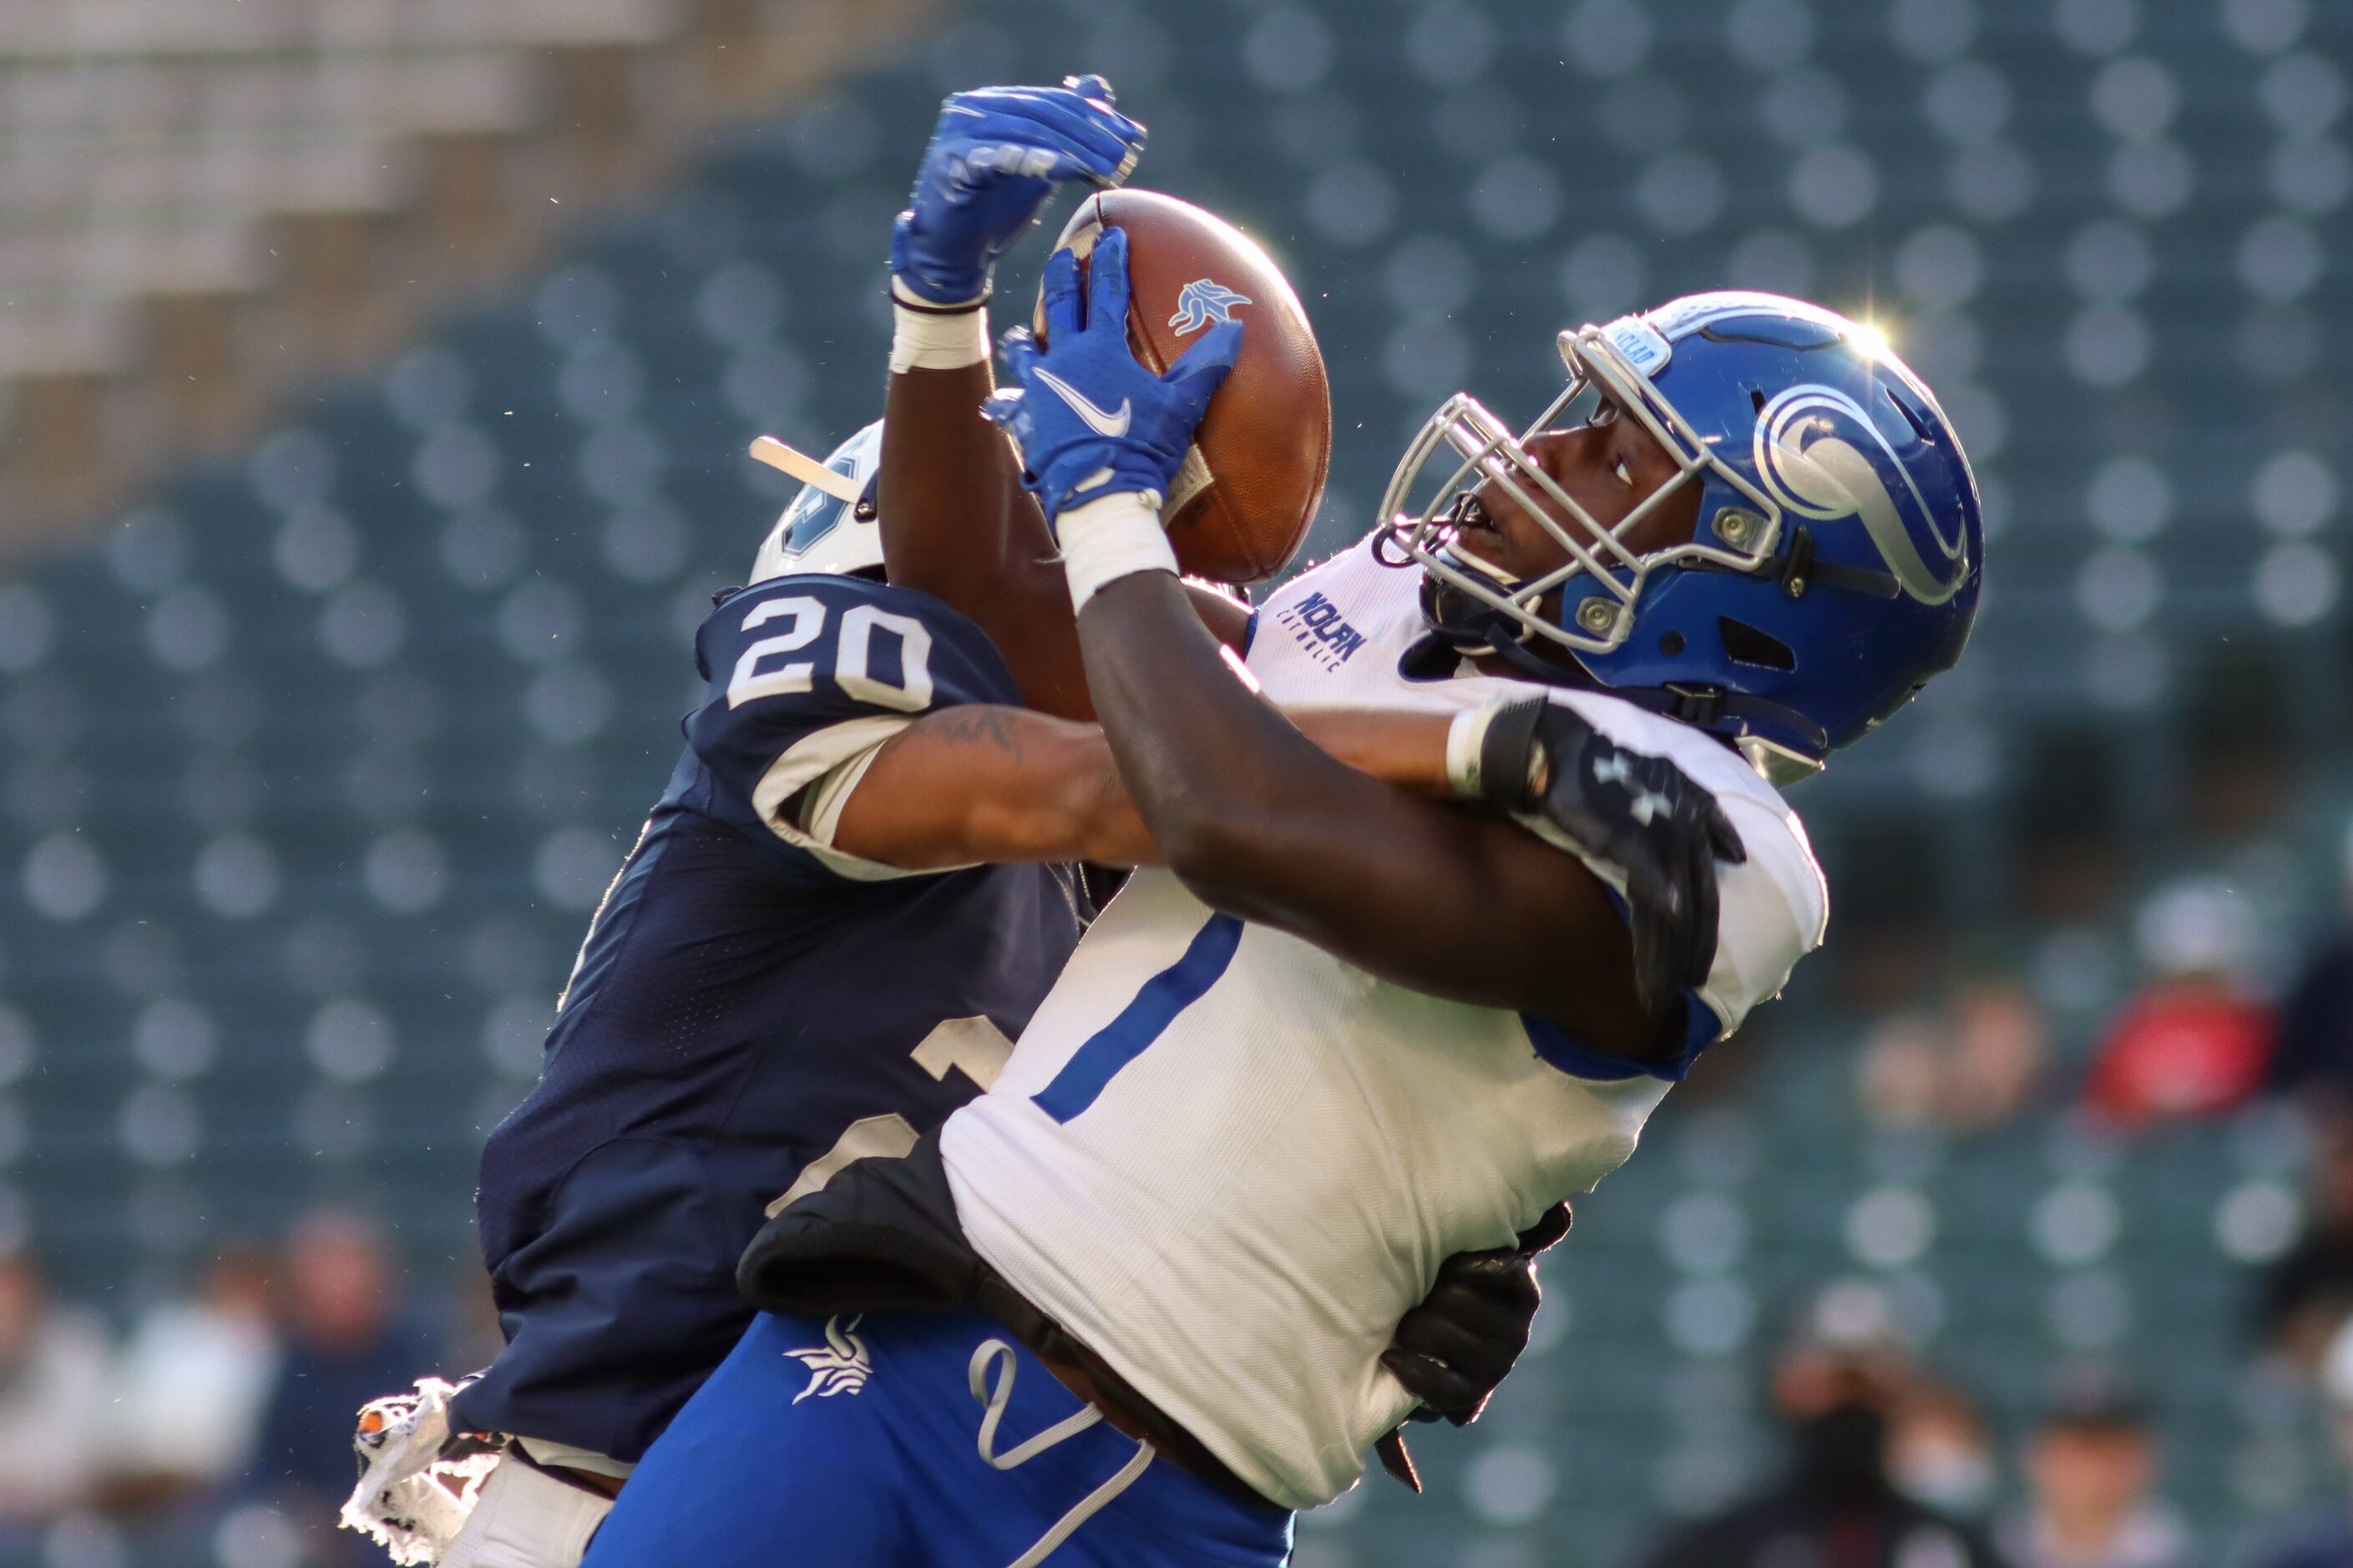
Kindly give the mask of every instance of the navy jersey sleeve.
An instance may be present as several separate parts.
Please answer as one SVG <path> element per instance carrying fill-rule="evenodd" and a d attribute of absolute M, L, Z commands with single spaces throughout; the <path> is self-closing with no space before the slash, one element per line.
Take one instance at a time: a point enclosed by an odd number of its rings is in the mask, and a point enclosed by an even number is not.
<path fill-rule="evenodd" d="M 808 795 L 862 764 L 884 741 L 927 711 L 976 702 L 1018 704 L 1019 695 L 1008 668 L 978 626 L 932 596 L 853 578 L 797 575 L 775 580 L 730 596 L 717 607 L 698 633 L 698 667 L 708 681 L 703 700 L 684 721 L 687 742 L 706 773 L 708 814 L 797 849 L 830 876 L 863 881 L 902 873 L 832 851 L 829 822 L 804 825 Z M 836 814 L 847 790 L 837 790 L 831 804 Z"/>

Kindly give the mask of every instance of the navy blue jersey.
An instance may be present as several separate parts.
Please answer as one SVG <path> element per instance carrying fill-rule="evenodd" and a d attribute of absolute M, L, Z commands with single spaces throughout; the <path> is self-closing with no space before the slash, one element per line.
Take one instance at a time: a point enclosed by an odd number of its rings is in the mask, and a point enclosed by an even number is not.
<path fill-rule="evenodd" d="M 738 1338 L 750 1315 L 733 1284 L 735 1261 L 765 1215 L 815 1161 L 821 1172 L 861 1150 L 899 1151 L 978 1090 L 953 1041 L 1016 1037 L 1060 970 L 1082 930 L 1080 900 L 1069 868 L 1008 865 L 908 877 L 835 854 L 797 826 L 803 791 L 922 712 L 961 703 L 1019 701 L 1009 670 L 978 627 L 930 596 L 847 577 L 779 578 L 728 596 L 700 630 L 696 652 L 708 693 L 683 723 L 689 747 L 592 924 L 549 1038 L 543 1080 L 487 1141 L 477 1213 L 507 1349 L 456 1404 L 459 1421 L 636 1460 Z"/>

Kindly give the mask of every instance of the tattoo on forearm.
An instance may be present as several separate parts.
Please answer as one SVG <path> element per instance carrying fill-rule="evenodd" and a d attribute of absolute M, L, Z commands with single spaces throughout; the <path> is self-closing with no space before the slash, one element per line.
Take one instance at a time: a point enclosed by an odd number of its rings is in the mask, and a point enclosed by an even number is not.
<path fill-rule="evenodd" d="M 1020 737 L 1011 715 L 999 708 L 974 707 L 948 710 L 934 717 L 934 732 L 950 744 L 990 744 L 1018 763 L 1024 758 Z"/>
<path fill-rule="evenodd" d="M 1124 784 L 1114 766 L 1104 766 L 1097 782 L 1095 807 L 1098 820 L 1109 820 L 1114 812 L 1132 815 L 1133 810 Z"/>

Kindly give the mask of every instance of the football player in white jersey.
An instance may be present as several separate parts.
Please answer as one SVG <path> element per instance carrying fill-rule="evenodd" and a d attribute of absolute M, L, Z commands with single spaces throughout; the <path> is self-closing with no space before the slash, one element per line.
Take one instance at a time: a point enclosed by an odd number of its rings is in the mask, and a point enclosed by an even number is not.
<path fill-rule="evenodd" d="M 362 1477 L 343 1517 L 404 1561 L 452 1568 L 574 1568 L 636 1461 L 753 1315 L 733 1287 L 734 1262 L 769 1210 L 860 1156 L 901 1151 L 982 1087 L 1074 945 L 1082 924 L 1069 862 L 1144 863 L 1154 854 L 1096 729 L 1027 711 L 968 622 L 934 600 L 885 584 L 871 486 L 885 426 L 877 421 L 827 459 L 837 488 L 805 489 L 762 543 L 746 588 L 726 593 L 697 641 L 714 698 L 688 721 L 691 751 L 600 913 L 566 993 L 546 1079 L 491 1137 L 477 1193 L 484 1249 L 509 1343 L 494 1363 L 454 1387 L 436 1378 L 361 1412 Z M 1468 1420 L 1523 1346 L 1536 1301 L 1530 1255 L 1567 1226 L 1565 1211 L 1524 1242 L 1450 1259 L 1430 1296 L 1398 1322 L 1391 1365 L 1439 1413 Z M 1300 717 L 1337 756 L 1427 788 L 1443 776 L 1443 737 L 1385 713 L 1324 709 Z M 895 630 L 853 694 L 833 638 L 773 637 L 779 601 Z M 697 972 L 687 956 L 721 943 L 735 959 L 717 974 Z M 807 679 L 757 694 L 754 686 L 797 658 Z"/>
<path fill-rule="evenodd" d="M 1037 607 L 1049 569 L 1067 585 L 1091 700 L 1168 868 L 1140 872 L 1082 942 L 994 1086 L 902 1160 L 861 1162 L 769 1225 L 740 1274 L 765 1315 L 651 1453 L 588 1561 L 884 1564 L 1281 1563 L 1293 1510 L 1340 1493 L 1413 1401 L 1384 1362 L 1388 1330 L 1451 1251 L 1492 1245 L 1624 1161 L 1665 1090 L 1820 942 L 1828 901 L 1801 827 L 1775 789 L 1879 723 L 1957 657 L 1975 610 L 1982 538 L 1967 460 L 1926 388 L 1855 322 L 1791 300 L 1708 294 L 1560 338 L 1569 384 L 1521 437 L 1466 396 L 1449 401 L 1407 453 L 1372 536 L 1277 593 L 1222 648 L 1180 586 L 1156 512 L 1233 344 L 1218 336 L 1156 377 L 1127 348 L 1124 239 L 1099 243 L 1084 296 L 1067 252 L 1048 264 L 1049 353 L 1010 342 L 1018 401 L 997 400 L 1060 554 L 959 534 L 1007 484 L 1006 454 L 957 423 L 990 388 L 980 353 L 955 363 L 935 311 L 902 325 L 891 408 L 934 405 L 962 506 L 926 509 L 884 468 L 890 566 L 989 625 L 1028 695 L 1071 679 L 1046 637 L 997 626 L 991 605 Z M 1322 700 L 1424 709 L 1448 735 L 1446 774 L 1472 813 L 1408 797 L 1330 763 L 1271 704 Z"/>

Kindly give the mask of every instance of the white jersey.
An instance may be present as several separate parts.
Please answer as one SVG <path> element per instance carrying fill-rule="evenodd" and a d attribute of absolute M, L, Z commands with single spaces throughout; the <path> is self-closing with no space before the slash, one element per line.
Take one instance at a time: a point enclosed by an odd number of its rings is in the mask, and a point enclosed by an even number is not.
<path fill-rule="evenodd" d="M 1579 1050 L 1558 1028 L 1502 1010 L 1446 1002 L 1380 980 L 1292 935 L 1213 913 L 1164 870 L 1139 871 L 1089 931 L 990 1090 L 948 1120 L 942 1150 L 965 1235 L 997 1271 L 1265 1497 L 1290 1507 L 1313 1507 L 1347 1489 L 1373 1442 L 1412 1411 L 1414 1401 L 1377 1359 L 1450 1254 L 1505 1245 L 1556 1200 L 1586 1190 L 1629 1156 L 1668 1082 Z M 1704 991 L 1706 1036 L 1730 1030 L 1820 940 L 1827 894 L 1799 822 L 1736 753 L 1702 732 L 1604 696 L 1552 690 L 1614 739 L 1641 752 L 1668 755 L 1715 794 L 1746 843 L 1747 861 L 1723 873 L 1720 950 Z M 1509 683 L 1475 674 L 1417 682 L 1399 673 L 1399 656 L 1421 636 L 1417 571 L 1383 566 L 1362 544 L 1274 594 L 1257 617 L 1247 663 L 1277 702 L 1454 710 L 1474 706 Z"/>

